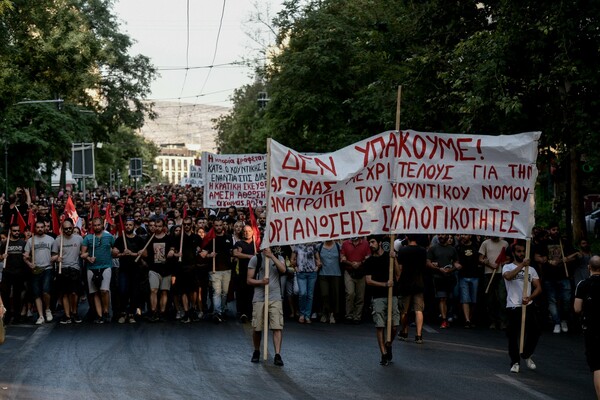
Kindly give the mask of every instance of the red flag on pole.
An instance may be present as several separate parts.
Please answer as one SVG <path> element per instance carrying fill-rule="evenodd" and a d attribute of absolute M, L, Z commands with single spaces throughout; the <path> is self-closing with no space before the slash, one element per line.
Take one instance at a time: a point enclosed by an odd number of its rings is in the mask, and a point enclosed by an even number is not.
<path fill-rule="evenodd" d="M 261 242 L 260 231 L 257 223 L 255 214 L 250 202 L 248 204 L 251 225 L 253 232 L 253 238 L 255 245 L 255 249 L 258 253 L 260 250 L 260 244 Z"/>
<path fill-rule="evenodd" d="M 112 218 L 111 211 L 111 205 L 112 204 L 108 203 L 105 210 L 105 222 L 111 225 L 114 225 L 114 219 Z"/>
<path fill-rule="evenodd" d="M 201 247 L 202 248 L 206 247 L 216 236 L 214 230 L 214 228 L 211 228 L 206 234 L 202 242 Z"/>
<path fill-rule="evenodd" d="M 28 219 L 27 224 L 29 225 L 30 231 L 34 232 L 36 221 L 36 217 L 32 209 L 29 209 L 28 212 Z"/>
<path fill-rule="evenodd" d="M 60 224 L 56 209 L 55 208 L 53 203 L 51 207 L 52 228 L 54 234 L 58 236 L 59 234 L 60 236 Z"/>
<path fill-rule="evenodd" d="M 17 211 L 17 222 L 19 226 L 20 232 L 22 233 L 25 231 L 26 227 L 26 223 L 23 218 L 20 212 Z M 13 216 L 14 218 L 14 215 Z"/>
<path fill-rule="evenodd" d="M 64 214 L 72 220 L 75 225 L 81 228 L 81 224 L 77 225 L 79 218 L 77 212 L 71 197 L 69 196 L 65 205 Z"/>
<path fill-rule="evenodd" d="M 92 218 L 97 218 L 101 217 L 98 203 L 95 200 L 93 206 Z"/>
<path fill-rule="evenodd" d="M 506 248 L 504 247 L 502 247 L 501 251 L 496 260 L 495 261 L 496 264 L 502 266 L 506 260 L 507 259 L 506 254 Z"/>
<path fill-rule="evenodd" d="M 184 203 L 183 208 L 183 218 L 184 220 L 187 216 L 188 209 L 187 204 L 188 203 Z"/>

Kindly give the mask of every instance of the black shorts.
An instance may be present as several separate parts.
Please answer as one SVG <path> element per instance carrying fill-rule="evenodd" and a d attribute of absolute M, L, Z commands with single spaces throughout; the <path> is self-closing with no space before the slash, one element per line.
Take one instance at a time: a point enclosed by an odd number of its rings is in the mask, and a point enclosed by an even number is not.
<path fill-rule="evenodd" d="M 195 268 L 191 267 L 183 267 L 179 272 L 176 279 L 177 289 L 180 294 L 185 294 L 197 291 L 200 287 L 197 275 Z"/>
<path fill-rule="evenodd" d="M 81 271 L 73 268 L 62 268 L 61 274 L 57 274 L 58 290 L 61 295 L 67 295 L 73 293 L 80 295 L 83 293 L 83 288 L 81 275 Z"/>
<path fill-rule="evenodd" d="M 600 333 L 584 332 L 585 349 L 586 359 L 589 367 L 592 372 L 600 370 Z"/>

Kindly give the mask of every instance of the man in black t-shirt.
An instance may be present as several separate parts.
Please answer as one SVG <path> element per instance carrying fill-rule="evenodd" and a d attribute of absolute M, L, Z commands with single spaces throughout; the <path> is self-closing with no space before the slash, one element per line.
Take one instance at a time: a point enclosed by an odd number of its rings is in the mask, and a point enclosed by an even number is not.
<path fill-rule="evenodd" d="M 164 220 L 156 218 L 154 236 L 147 248 L 147 263 L 149 267 L 148 277 L 150 288 L 150 320 L 153 322 L 166 318 L 165 314 L 168 297 L 168 293 L 171 288 L 171 270 L 166 258 L 169 239 L 166 233 Z M 160 289 L 160 303 L 158 299 L 158 293 Z"/>
<path fill-rule="evenodd" d="M 400 278 L 398 283 L 400 296 L 399 301 L 399 307 L 401 315 L 402 330 L 399 334 L 399 339 L 405 341 L 408 336 L 408 324 L 407 315 L 412 302 L 415 313 L 416 334 L 415 341 L 418 345 L 423 343 L 422 335 L 424 304 L 424 280 L 423 276 L 426 268 L 427 260 L 427 251 L 422 247 L 418 245 L 419 239 L 419 235 L 411 234 L 406 234 L 408 245 L 400 249 L 397 256 Z"/>
<path fill-rule="evenodd" d="M 589 263 L 590 277 L 578 284 L 575 292 L 574 311 L 578 314 L 582 314 L 582 325 L 585 342 L 587 362 L 593 374 L 593 380 L 596 392 L 598 398 L 600 398 L 600 256 L 592 256 Z"/>
<path fill-rule="evenodd" d="M 141 264 L 136 259 L 142 255 L 145 243 L 141 237 L 134 232 L 134 220 L 127 220 L 124 225 L 124 235 L 119 236 L 115 241 L 113 253 L 119 260 L 118 280 L 119 294 L 119 315 L 118 323 L 135 323 L 136 310 L 140 305 Z"/>
<path fill-rule="evenodd" d="M 241 322 L 246 323 L 252 314 L 252 309 L 253 287 L 247 284 L 247 276 L 248 264 L 250 260 L 255 254 L 255 242 L 253 238 L 253 231 L 251 225 L 245 225 L 242 231 L 243 239 L 234 244 L 233 255 L 237 260 L 237 270 L 235 276 L 236 298 L 236 309 Z"/>
<path fill-rule="evenodd" d="M 21 322 L 21 310 L 22 298 L 25 287 L 25 282 L 29 279 L 30 271 L 23 258 L 23 254 L 25 245 L 25 241 L 21 238 L 19 225 L 15 222 L 10 227 L 9 236 L 5 242 L 0 247 L 0 259 L 4 261 L 4 267 L 0 287 L 0 291 L 4 305 L 8 308 L 5 319 L 9 324 L 12 318 L 14 323 Z M 12 290 L 12 303 L 10 300 Z"/>
<path fill-rule="evenodd" d="M 217 324 L 223 321 L 226 308 L 228 291 L 231 278 L 231 259 L 233 247 L 233 241 L 231 235 L 226 234 L 224 230 L 224 222 L 220 220 L 215 220 L 213 226 L 215 237 L 203 250 L 201 256 L 204 258 L 214 259 L 214 270 L 209 273 L 209 278 L 213 291 L 213 295 L 212 299 L 214 307 L 213 319 Z"/>
<path fill-rule="evenodd" d="M 472 240 L 472 235 L 463 233 L 460 237 L 460 241 L 457 247 L 458 259 L 461 268 L 458 271 L 460 295 L 460 300 L 465 320 L 465 328 L 471 328 L 475 326 L 471 323 L 474 306 L 477 302 L 477 297 L 480 271 L 479 268 L 479 244 Z"/>
<path fill-rule="evenodd" d="M 400 317 L 398 309 L 398 295 L 397 286 L 394 285 L 395 279 L 399 274 L 398 264 L 394 259 L 394 276 L 390 277 L 389 272 L 390 257 L 389 253 L 384 251 L 382 245 L 383 238 L 379 235 L 372 235 L 367 238 L 371 252 L 371 257 L 367 258 L 364 262 L 366 278 L 366 284 L 372 287 L 372 300 L 373 318 L 376 328 L 376 334 L 381 354 L 381 366 L 388 366 L 392 358 L 392 342 L 386 342 L 384 337 L 388 311 L 388 296 L 389 288 L 393 287 L 394 292 L 392 296 L 392 331 L 391 338 L 395 337 L 399 323 Z"/>

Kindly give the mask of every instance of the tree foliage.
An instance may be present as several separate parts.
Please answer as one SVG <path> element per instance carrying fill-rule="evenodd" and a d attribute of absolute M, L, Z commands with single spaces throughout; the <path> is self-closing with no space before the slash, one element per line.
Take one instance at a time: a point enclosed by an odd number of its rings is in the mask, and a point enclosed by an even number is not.
<path fill-rule="evenodd" d="M 121 127 L 138 128 L 143 125 L 144 113 L 153 116 L 151 109 L 140 101 L 149 93 L 150 83 L 157 73 L 147 57 L 128 55 L 132 42 L 128 36 L 119 32 L 119 25 L 111 10 L 112 0 L 45 0 L 37 1 L 15 0 L 7 7 L 0 8 L 0 131 L 10 154 L 9 181 L 14 185 L 18 182 L 30 182 L 40 160 L 51 166 L 68 161 L 72 142 L 110 142 Z M 57 104 L 19 104 L 26 100 L 60 99 L 64 99 L 64 105 L 58 108 Z"/>
<path fill-rule="evenodd" d="M 428 131 L 486 134 L 506 134 L 535 130 L 543 131 L 540 147 L 548 157 L 540 159 L 547 166 L 553 161 L 570 170 L 566 175 L 572 197 L 561 204 L 568 211 L 565 219 L 569 224 L 571 207 L 577 238 L 585 234 L 581 230 L 580 157 L 583 152 L 588 167 L 600 167 L 598 154 L 586 151 L 597 138 L 599 121 L 596 117 L 600 89 L 597 68 L 600 55 L 600 3 L 585 0 L 542 2 L 527 0 L 517 2 L 505 0 L 448 2 L 442 0 L 408 1 L 358 0 L 289 0 L 273 23 L 279 32 L 278 43 L 280 52 L 266 68 L 264 84 L 271 100 L 264 112 L 250 124 L 243 124 L 245 141 L 263 142 L 268 136 L 301 151 L 329 151 L 395 127 L 396 87 L 402 86 L 402 111 L 401 128 Z M 241 115 L 250 115 L 250 103 L 238 97 L 232 114 L 223 118 L 223 149 L 235 149 L 228 142 L 230 128 L 239 127 Z M 245 113 L 238 113 L 241 104 L 245 105 Z"/>

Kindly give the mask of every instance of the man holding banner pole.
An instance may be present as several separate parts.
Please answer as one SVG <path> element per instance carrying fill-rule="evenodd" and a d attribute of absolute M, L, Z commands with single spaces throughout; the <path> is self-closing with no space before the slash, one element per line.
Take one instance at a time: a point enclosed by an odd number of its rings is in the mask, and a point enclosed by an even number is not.
<path fill-rule="evenodd" d="M 284 260 L 282 256 L 276 256 L 271 252 L 270 248 L 266 248 L 261 252 L 251 258 L 248 265 L 247 280 L 247 284 L 254 287 L 252 319 L 253 335 L 253 343 L 254 349 L 251 362 L 258 363 L 260 359 L 260 348 L 262 332 L 266 329 L 271 329 L 273 332 L 273 342 L 275 353 L 274 360 L 274 364 L 278 366 L 283 366 L 284 364 L 281 357 L 282 331 L 284 323 L 283 313 L 282 294 L 279 276 L 287 271 Z M 265 296 L 267 284 L 269 288 L 268 293 L 268 326 L 265 326 Z M 269 268 L 269 277 L 265 276 L 266 262 L 272 261 L 276 268 Z"/>
<path fill-rule="evenodd" d="M 373 297 L 372 301 L 373 317 L 376 328 L 376 334 L 379 347 L 381 354 L 381 366 L 387 366 L 392 360 L 392 341 L 386 341 L 384 329 L 386 326 L 386 322 L 391 323 L 392 330 L 391 334 L 391 338 L 396 336 L 400 320 L 400 316 L 398 308 L 398 293 L 396 293 L 394 282 L 399 275 L 399 268 L 395 256 L 393 259 L 394 276 L 390 280 L 388 267 L 390 262 L 390 257 L 388 252 L 384 251 L 382 245 L 383 237 L 379 235 L 372 235 L 367 238 L 372 255 L 365 262 L 366 284 L 373 287 L 372 293 Z M 387 321 L 389 306 L 388 292 L 389 288 L 394 288 L 391 306 L 391 321 Z"/>
<path fill-rule="evenodd" d="M 522 309 L 532 304 L 534 298 L 540 295 L 542 291 L 537 271 L 529 265 L 530 261 L 525 254 L 525 243 L 521 239 L 512 246 L 514 262 L 504 265 L 502 272 L 507 291 L 507 303 L 508 325 L 506 333 L 508 338 L 509 356 L 511 360 L 511 372 L 516 373 L 520 372 L 520 358 L 524 359 L 528 369 L 536 369 L 536 365 L 531 358 L 535 350 L 540 334 L 540 328 L 536 318 L 535 310 Z M 522 315 L 525 315 L 524 321 L 525 335 L 523 348 L 521 353 L 519 347 L 519 340 L 523 327 Z"/>

